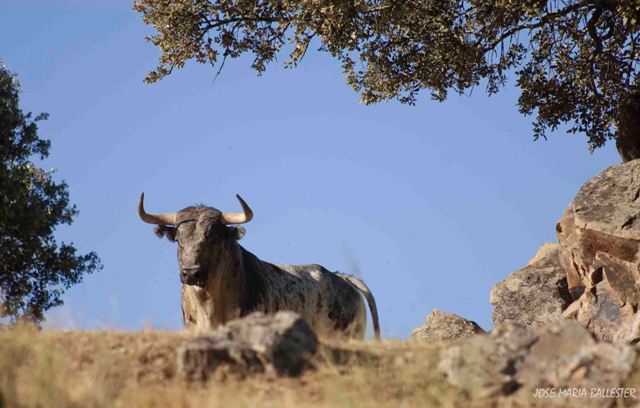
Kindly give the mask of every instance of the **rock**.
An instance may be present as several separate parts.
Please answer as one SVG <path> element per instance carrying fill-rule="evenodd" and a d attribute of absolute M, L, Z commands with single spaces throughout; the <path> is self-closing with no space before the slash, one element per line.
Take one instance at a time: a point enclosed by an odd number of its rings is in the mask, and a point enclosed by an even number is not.
<path fill-rule="evenodd" d="M 531 328 L 538 327 L 563 317 L 562 313 L 570 305 L 573 300 L 569 293 L 567 284 L 566 273 L 560 262 L 560 251 L 557 244 L 544 244 L 534 258 L 530 261 L 528 266 L 513 273 L 495 285 L 490 294 L 490 301 L 494 306 L 492 317 L 494 325 L 509 321 Z"/>
<path fill-rule="evenodd" d="M 563 314 L 567 317 L 575 319 L 586 327 L 600 340 L 618 342 L 635 342 L 640 336 L 640 318 L 630 303 L 623 303 L 618 300 L 615 291 L 608 280 L 604 280 L 596 284 L 592 290 L 584 292 Z"/>
<path fill-rule="evenodd" d="M 527 266 L 529 266 L 549 256 L 553 251 L 557 250 L 558 246 L 558 244 L 548 242 L 546 243 L 545 243 L 539 248 L 537 253 L 527 262 Z"/>
<path fill-rule="evenodd" d="M 637 342 L 640 338 L 637 328 L 640 318 L 637 311 L 640 300 L 640 172 L 640 161 L 636 160 L 608 168 L 585 184 L 567 208 L 556 226 L 560 247 L 560 261 L 567 273 L 567 281 L 570 294 L 575 301 L 565 312 L 565 316 L 575 318 L 591 331 L 597 339 L 621 342 Z"/>
<path fill-rule="evenodd" d="M 426 324 L 413 330 L 411 337 L 418 340 L 428 342 L 436 342 L 467 337 L 476 334 L 485 332 L 478 324 L 454 314 L 445 313 L 437 309 L 433 309 L 431 313 L 426 318 Z"/>
<path fill-rule="evenodd" d="M 185 342 L 178 350 L 178 372 L 187 380 L 207 380 L 221 368 L 233 373 L 244 375 L 255 372 L 266 372 L 272 374 L 294 376 L 310 365 L 309 360 L 316 352 L 318 343 L 315 334 L 306 322 L 298 314 L 288 311 L 281 311 L 272 316 L 257 312 L 243 318 L 232 321 L 204 335 Z"/>
<path fill-rule="evenodd" d="M 620 387 L 629 375 L 636 357 L 636 352 L 633 347 L 626 345 L 616 345 L 609 343 L 597 343 L 588 331 L 573 320 L 559 320 L 537 332 L 537 340 L 530 348 L 525 358 L 517 362 L 515 378 L 516 382 L 521 385 L 513 396 L 514 400 L 521 402 L 523 406 L 534 406 L 545 407 L 553 405 L 584 407 L 590 406 L 598 407 L 614 402 L 591 397 L 591 389 L 612 389 Z M 579 391 L 570 398 L 544 399 L 531 398 L 538 388 L 553 388 L 557 390 L 585 390 L 581 396 Z"/>
<path fill-rule="evenodd" d="M 614 389 L 622 386 L 631 372 L 636 356 L 636 350 L 631 345 L 596 342 L 590 333 L 577 322 L 569 319 L 561 319 L 531 331 L 512 323 L 500 324 L 490 335 L 476 336 L 462 340 L 442 352 L 439 370 L 445 374 L 448 382 L 468 394 L 472 399 L 499 402 L 506 406 L 548 407 L 553 406 L 597 407 L 610 405 L 614 401 L 591 397 L 591 389 Z M 540 398 L 534 395 L 541 390 L 553 390 L 555 397 Z M 570 397 L 559 395 L 560 392 L 572 392 L 578 390 Z"/>
<path fill-rule="evenodd" d="M 450 384 L 462 390 L 473 399 L 493 399 L 512 393 L 517 387 L 514 377 L 514 362 L 524 357 L 530 345 L 535 341 L 535 337 L 522 327 L 511 323 L 505 323 L 495 328 L 491 334 L 475 336 L 458 341 L 454 345 L 443 350 L 438 368 L 446 377 Z"/>

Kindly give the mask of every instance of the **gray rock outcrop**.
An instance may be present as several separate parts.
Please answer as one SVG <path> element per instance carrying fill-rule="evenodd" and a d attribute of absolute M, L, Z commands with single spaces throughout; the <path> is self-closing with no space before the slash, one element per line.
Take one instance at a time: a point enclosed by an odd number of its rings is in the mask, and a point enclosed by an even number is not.
<path fill-rule="evenodd" d="M 629 375 L 636 357 L 636 351 L 631 345 L 596 342 L 590 333 L 574 320 L 562 319 L 530 331 L 520 326 L 510 323 L 500 325 L 489 335 L 481 335 L 462 340 L 443 350 L 438 368 L 446 377 L 450 384 L 460 389 L 473 399 L 513 406 L 539 407 L 556 406 L 572 407 L 611 406 L 615 398 L 593 398 L 592 390 L 612 390 L 622 386 Z M 549 393 L 541 396 L 542 391 Z M 562 395 L 569 392 L 573 395 Z"/>
<path fill-rule="evenodd" d="M 567 284 L 566 273 L 560 262 L 560 250 L 557 244 L 545 244 L 527 266 L 513 273 L 495 285 L 490 294 L 490 303 L 494 306 L 492 314 L 494 326 L 505 322 L 513 322 L 529 328 L 539 327 L 563 317 L 562 313 L 573 301 L 569 293 Z"/>
<path fill-rule="evenodd" d="M 421 341 L 428 342 L 435 342 L 458 339 L 485 332 L 478 324 L 454 314 L 445 313 L 437 309 L 433 309 L 431 313 L 426 318 L 425 324 L 413 330 L 411 338 Z"/>
<path fill-rule="evenodd" d="M 261 313 L 254 313 L 241 319 L 234 320 L 204 335 L 185 342 L 178 350 L 178 373 L 188 381 L 203 381 L 215 376 L 219 369 L 224 368 L 224 372 L 243 375 L 258 372 L 265 372 L 270 374 L 294 376 L 299 374 L 310 365 L 310 359 L 316 352 L 318 344 L 315 334 L 306 322 L 298 314 L 288 311 L 281 311 L 272 316 Z"/>
<path fill-rule="evenodd" d="M 566 272 L 569 292 L 575 301 L 565 310 L 564 315 L 578 320 L 600 340 L 620 342 L 637 342 L 640 338 L 640 316 L 637 311 L 640 301 L 640 160 L 630 162 L 610 167 L 586 183 L 566 209 L 556 226 L 560 247 L 560 261 Z"/>

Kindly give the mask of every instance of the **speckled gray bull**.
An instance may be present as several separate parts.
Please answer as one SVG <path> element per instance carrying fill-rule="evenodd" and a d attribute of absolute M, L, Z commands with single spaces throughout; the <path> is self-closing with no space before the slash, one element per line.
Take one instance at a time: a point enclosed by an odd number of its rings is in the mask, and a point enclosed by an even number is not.
<path fill-rule="evenodd" d="M 355 277 L 329 271 L 320 265 L 277 265 L 262 261 L 237 243 L 244 233 L 244 228 L 235 225 L 250 222 L 254 213 L 239 195 L 237 197 L 244 211 L 240 213 L 222 212 L 214 208 L 203 206 L 188 207 L 176 213 L 150 214 L 144 211 L 144 193 L 138 201 L 138 214 L 143 221 L 157 225 L 156 234 L 177 243 L 180 278 L 182 285 L 182 307 L 183 319 L 186 326 L 199 329 L 210 329 L 255 311 L 274 313 L 280 310 L 289 310 L 299 313 L 313 328 L 317 333 L 328 335 L 339 333 L 348 337 L 363 338 L 366 325 L 366 312 L 361 293 L 368 302 L 373 322 L 375 337 L 380 338 L 377 310 L 374 298 L 364 282 Z"/>

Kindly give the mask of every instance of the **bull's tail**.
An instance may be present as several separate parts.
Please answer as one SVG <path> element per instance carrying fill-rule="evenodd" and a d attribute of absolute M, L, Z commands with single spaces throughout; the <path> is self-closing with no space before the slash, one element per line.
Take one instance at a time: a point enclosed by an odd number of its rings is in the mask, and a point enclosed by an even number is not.
<path fill-rule="evenodd" d="M 376 303 L 373 295 L 368 287 L 363 280 L 353 276 L 341 275 L 344 278 L 356 288 L 365 298 L 368 304 L 372 318 L 375 339 L 380 341 L 380 330 L 379 321 Z"/>

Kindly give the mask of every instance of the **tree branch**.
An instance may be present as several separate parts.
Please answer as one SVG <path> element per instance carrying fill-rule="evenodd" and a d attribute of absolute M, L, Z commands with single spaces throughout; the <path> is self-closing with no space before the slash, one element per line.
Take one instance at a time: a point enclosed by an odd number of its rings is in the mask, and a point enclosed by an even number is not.
<path fill-rule="evenodd" d="M 505 32 L 488 46 L 483 48 L 485 53 L 495 48 L 508 38 L 525 29 L 532 30 L 542 27 L 554 21 L 559 17 L 563 17 L 574 12 L 587 5 L 585 1 L 569 6 L 568 6 L 561 10 L 544 15 L 537 23 L 519 25 Z M 482 40 L 476 41 L 476 46 L 480 46 Z"/>

